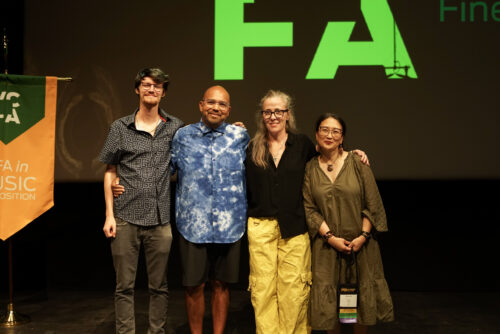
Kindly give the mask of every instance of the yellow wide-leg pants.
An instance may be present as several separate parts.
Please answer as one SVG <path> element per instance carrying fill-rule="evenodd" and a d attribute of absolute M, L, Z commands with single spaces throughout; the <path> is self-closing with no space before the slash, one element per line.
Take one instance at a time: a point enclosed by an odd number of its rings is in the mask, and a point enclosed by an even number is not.
<path fill-rule="evenodd" d="M 248 234 L 250 262 L 249 290 L 251 291 L 251 300 L 255 312 L 256 330 L 257 334 L 286 334 L 311 333 L 308 317 L 308 309 L 311 280 L 311 261 L 310 240 L 307 232 L 301 235 L 286 239 L 282 239 L 277 219 L 270 218 L 257 218 L 249 217 L 248 222 Z"/>

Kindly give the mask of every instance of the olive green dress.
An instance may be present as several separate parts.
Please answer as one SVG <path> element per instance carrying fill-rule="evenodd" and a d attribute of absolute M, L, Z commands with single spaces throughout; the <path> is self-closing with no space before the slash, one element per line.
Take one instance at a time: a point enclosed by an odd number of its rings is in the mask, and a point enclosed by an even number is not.
<path fill-rule="evenodd" d="M 346 266 L 345 261 L 336 256 L 338 252 L 322 239 L 318 232 L 321 223 L 325 221 L 335 236 L 351 240 L 359 236 L 361 232 L 363 217 L 367 217 L 372 225 L 372 232 L 382 232 L 387 231 L 386 215 L 383 205 L 373 174 L 368 166 L 364 165 L 355 154 L 349 153 L 334 183 L 332 183 L 328 177 L 320 167 L 316 156 L 307 164 L 306 168 L 303 192 L 307 223 L 312 241 L 312 267 L 313 277 L 310 312 L 312 329 L 323 330 L 333 329 L 338 321 L 337 298 L 337 288 L 339 277 L 339 261 L 343 262 L 343 276 Z M 373 325 L 378 321 L 383 322 L 392 321 L 394 318 L 392 301 L 387 283 L 384 277 L 383 267 L 378 242 L 372 238 L 365 243 L 357 254 L 357 261 L 359 273 L 358 323 L 364 325 Z"/>

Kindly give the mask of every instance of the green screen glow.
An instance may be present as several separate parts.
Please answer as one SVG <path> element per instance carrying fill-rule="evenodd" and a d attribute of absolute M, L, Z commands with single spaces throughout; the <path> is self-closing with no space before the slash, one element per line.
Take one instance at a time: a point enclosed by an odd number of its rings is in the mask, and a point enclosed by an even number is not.
<path fill-rule="evenodd" d="M 215 0 L 215 7 L 214 79 L 219 80 L 243 80 L 244 51 L 244 47 L 280 47 L 293 45 L 293 22 L 265 23 L 244 23 L 244 4 L 255 2 L 252 0 Z"/>
<path fill-rule="evenodd" d="M 385 66 L 387 78 L 400 78 L 390 75 L 396 71 L 387 67 L 392 67 L 396 64 L 400 67 L 407 66 L 407 76 L 413 78 L 418 78 L 389 6 L 386 0 L 361 0 L 361 10 L 373 41 L 349 41 L 351 35 L 356 22 L 328 22 L 305 79 L 334 79 L 339 66 Z M 244 3 L 254 3 L 254 0 L 215 0 L 214 69 L 214 80 L 242 80 L 244 76 L 244 47 L 276 47 L 293 46 L 293 22 L 271 22 L 261 23 L 244 22 Z M 399 69 L 397 73 L 402 73 L 403 69 Z"/>

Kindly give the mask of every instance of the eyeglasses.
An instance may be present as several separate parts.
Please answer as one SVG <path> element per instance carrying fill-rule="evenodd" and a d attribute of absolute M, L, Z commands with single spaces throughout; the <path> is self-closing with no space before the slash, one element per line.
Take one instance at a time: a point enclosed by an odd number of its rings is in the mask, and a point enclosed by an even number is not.
<path fill-rule="evenodd" d="M 263 118 L 268 119 L 273 115 L 275 116 L 275 118 L 279 119 L 283 117 L 285 112 L 288 112 L 288 109 L 281 110 L 277 109 L 273 111 L 271 110 L 263 110 L 261 111 L 263 116 Z"/>
<path fill-rule="evenodd" d="M 223 111 L 228 110 L 230 106 L 229 103 L 228 103 L 224 101 L 219 101 L 212 99 L 208 99 L 206 100 L 202 100 L 208 107 L 213 108 L 217 105 L 218 105 L 220 110 Z"/>
<path fill-rule="evenodd" d="M 163 84 L 145 83 L 141 83 L 141 85 L 142 89 L 146 91 L 151 89 L 152 86 L 153 88 L 156 92 L 160 92 L 163 88 Z"/>
<path fill-rule="evenodd" d="M 333 138 L 337 139 L 340 138 L 343 132 L 341 129 L 335 128 L 331 128 L 322 126 L 321 128 L 320 126 L 318 131 L 319 133 L 322 137 L 326 137 L 331 133 Z"/>

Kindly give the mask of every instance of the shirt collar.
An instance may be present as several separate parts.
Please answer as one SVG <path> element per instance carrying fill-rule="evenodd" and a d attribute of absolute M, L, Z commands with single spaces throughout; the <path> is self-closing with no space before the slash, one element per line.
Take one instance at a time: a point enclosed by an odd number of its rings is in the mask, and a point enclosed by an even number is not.
<path fill-rule="evenodd" d="M 204 135 L 210 132 L 218 132 L 224 134 L 225 134 L 228 123 L 222 123 L 218 128 L 214 129 L 213 129 L 209 127 L 202 121 L 201 121 L 197 124 L 198 126 L 198 127 L 202 133 Z"/>
<path fill-rule="evenodd" d="M 128 127 L 134 125 L 135 128 L 135 117 L 137 113 L 139 110 L 139 108 L 137 108 L 133 113 L 125 117 L 125 125 Z M 166 112 L 163 109 L 159 108 L 159 112 L 162 122 L 165 122 L 170 119 L 170 118 Z"/>
<path fill-rule="evenodd" d="M 296 138 L 294 133 L 290 132 L 288 132 L 288 135 L 287 140 L 285 144 L 287 146 L 293 145 L 296 141 Z"/>

